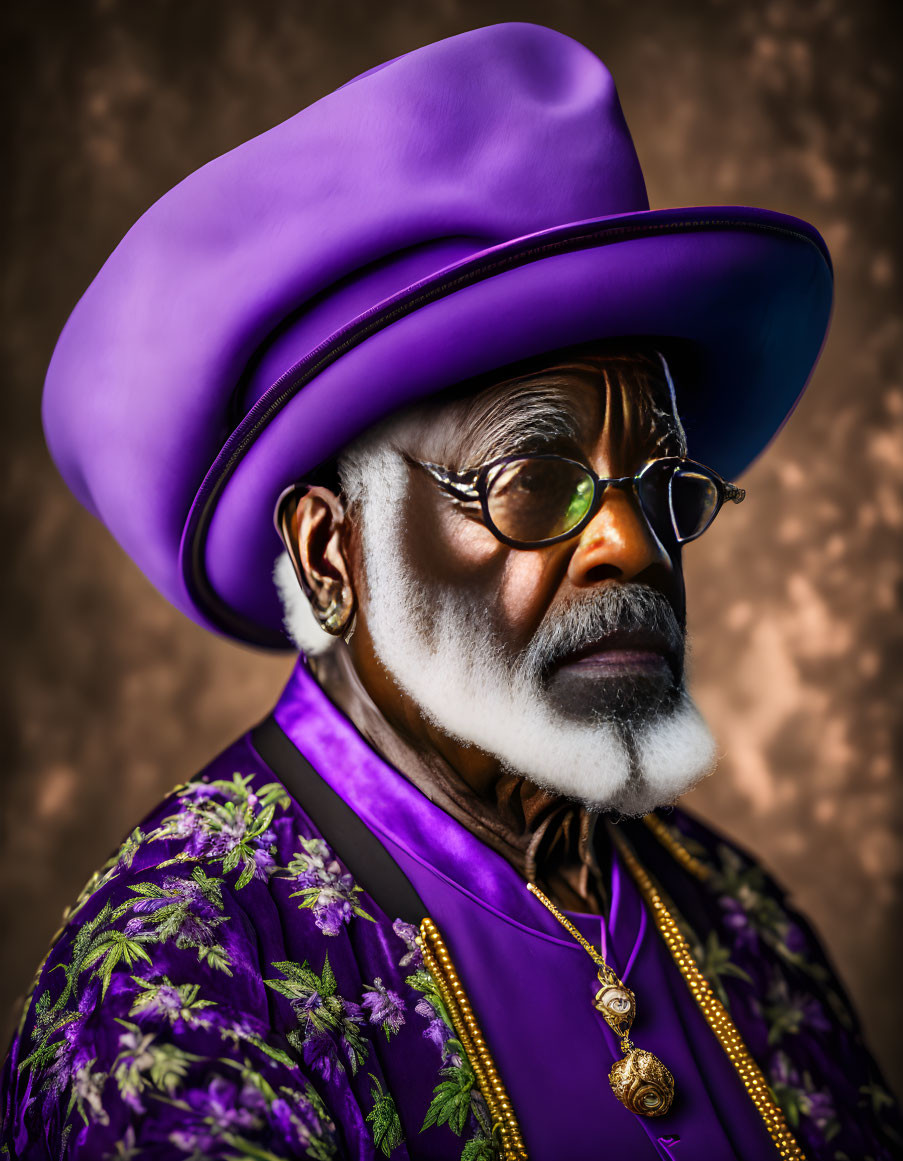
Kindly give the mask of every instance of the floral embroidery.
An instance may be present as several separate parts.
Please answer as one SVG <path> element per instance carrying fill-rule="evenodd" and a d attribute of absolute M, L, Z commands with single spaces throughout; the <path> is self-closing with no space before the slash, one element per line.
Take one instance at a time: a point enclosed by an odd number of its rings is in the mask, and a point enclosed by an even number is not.
<path fill-rule="evenodd" d="M 825 1090 L 816 1088 L 809 1072 L 798 1073 L 784 1053 L 778 1051 L 773 1058 L 768 1073 L 769 1082 L 775 1096 L 792 1128 L 799 1126 L 801 1117 L 809 1118 L 825 1142 L 830 1141 L 841 1130 L 831 1095 Z"/>
<path fill-rule="evenodd" d="M 222 1144 L 238 1145 L 236 1140 L 246 1131 L 262 1128 L 265 1105 L 261 1092 L 252 1085 L 235 1083 L 217 1075 L 206 1088 L 189 1088 L 178 1102 L 184 1113 L 181 1127 L 169 1135 L 170 1142 L 193 1157 L 202 1158 Z"/>
<path fill-rule="evenodd" d="M 144 936 L 153 941 L 174 940 L 177 947 L 194 949 L 200 961 L 231 976 L 229 955 L 215 939 L 215 929 L 224 922 L 221 884 L 224 879 L 207 876 L 201 867 L 195 866 L 189 879 L 167 876 L 161 885 L 150 882 L 129 885 L 128 889 L 140 897 L 131 907 L 136 916 L 125 925 L 124 934 L 135 937 Z"/>
<path fill-rule="evenodd" d="M 181 801 L 181 809 L 164 820 L 162 826 L 149 836 L 152 842 L 175 837 L 187 840 L 184 851 L 173 859 L 159 863 L 160 868 L 184 861 L 220 861 L 224 875 L 241 866 L 241 871 L 234 885 L 236 890 L 242 889 L 255 877 L 264 879 L 275 870 L 275 836 L 269 828 L 277 808 L 287 809 L 291 800 L 280 783 L 266 783 L 256 793 L 251 787 L 253 775 L 244 776 L 236 771 L 232 780 L 196 781 L 180 787 L 176 792 Z"/>
<path fill-rule="evenodd" d="M 332 1127 L 325 1116 L 322 1103 L 310 1085 L 300 1091 L 280 1087 L 278 1091 L 245 1070 L 234 1079 L 216 1075 L 207 1086 L 188 1088 L 178 1099 L 168 1102 L 181 1111 L 180 1127 L 169 1134 L 168 1141 L 194 1161 L 203 1161 L 215 1150 L 218 1155 L 224 1146 L 236 1151 L 235 1155 L 270 1161 L 288 1161 L 287 1155 L 260 1149 L 254 1142 L 262 1137 L 267 1140 L 275 1132 L 288 1148 L 301 1151 L 316 1161 L 330 1161 L 336 1154 Z"/>
<path fill-rule="evenodd" d="M 323 840 L 301 838 L 302 851 L 295 855 L 287 869 L 289 874 L 295 877 L 299 889 L 289 897 L 302 897 L 299 907 L 312 909 L 317 927 L 326 935 L 335 936 L 355 915 L 371 921 L 375 921 L 359 904 L 357 898 L 362 889 L 355 885 L 351 875 L 342 871 L 341 865 Z"/>
<path fill-rule="evenodd" d="M 263 980 L 268 987 L 289 999 L 298 1020 L 299 1027 L 289 1032 L 287 1039 L 302 1055 L 305 1061 L 328 1080 L 335 1072 L 344 1070 L 343 1056 L 354 1076 L 370 1050 L 363 1037 L 359 1026 L 365 1022 L 361 1006 L 344 998 L 338 993 L 336 979 L 330 965 L 327 953 L 319 976 L 306 962 L 301 965 L 287 961 L 273 963 L 270 967 L 282 973 L 284 980 Z"/>
<path fill-rule="evenodd" d="M 762 940 L 786 959 L 823 978 L 825 973 L 820 965 L 802 961 L 793 946 L 800 947 L 804 941 L 780 902 L 769 889 L 764 871 L 760 866 L 747 862 L 739 852 L 720 843 L 716 849 L 717 862 L 714 866 L 709 885 L 725 912 L 726 927 L 734 934 L 733 946 L 755 952 L 758 940 Z"/>
<path fill-rule="evenodd" d="M 141 1095 L 149 1088 L 172 1096 L 184 1080 L 192 1063 L 199 1061 L 201 1057 L 184 1051 L 173 1044 L 160 1041 L 155 1033 L 143 1031 L 137 1024 L 118 1019 L 125 1030 L 119 1037 L 119 1052 L 113 1063 L 112 1073 L 122 1099 L 137 1112 L 143 1113 L 147 1109 Z"/>
<path fill-rule="evenodd" d="M 150 979 L 133 976 L 132 980 L 140 990 L 128 1014 L 134 1016 L 154 1016 L 179 1028 L 208 1028 L 212 1020 L 204 1014 L 204 1009 L 213 1006 L 214 1001 L 197 998 L 201 986 L 197 984 L 174 985 L 167 976 Z"/>
<path fill-rule="evenodd" d="M 398 962 L 398 966 L 404 968 L 408 967 L 419 968 L 423 966 L 422 953 L 418 944 L 419 934 L 418 930 L 415 926 L 400 919 L 396 919 L 393 924 L 393 932 L 406 944 L 407 952 Z"/>
<path fill-rule="evenodd" d="M 786 979 L 778 977 L 772 979 L 766 1001 L 761 1007 L 762 1015 L 768 1027 L 768 1042 L 771 1047 L 779 1044 L 785 1037 L 797 1034 L 805 1028 L 828 1032 L 831 1026 L 821 1003 L 813 995 L 798 991 L 791 992 Z"/>
<path fill-rule="evenodd" d="M 391 1035 L 399 1030 L 405 1021 L 404 1010 L 405 1006 L 404 1001 L 398 993 L 384 987 L 381 977 L 376 977 L 371 985 L 365 988 L 361 1003 L 363 1008 L 369 1011 L 369 1022 L 382 1027 L 387 1040 L 391 1040 Z"/>

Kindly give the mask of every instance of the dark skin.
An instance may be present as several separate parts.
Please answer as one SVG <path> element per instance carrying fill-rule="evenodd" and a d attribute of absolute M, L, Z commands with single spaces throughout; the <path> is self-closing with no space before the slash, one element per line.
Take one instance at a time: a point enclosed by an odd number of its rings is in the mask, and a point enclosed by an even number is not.
<path fill-rule="evenodd" d="M 558 544 L 526 551 L 501 544 L 480 520 L 478 512 L 460 508 L 417 467 L 410 467 L 407 550 L 412 564 L 424 574 L 467 588 L 477 608 L 492 608 L 512 649 L 525 647 L 544 618 L 553 616 L 563 602 L 604 586 L 636 581 L 665 594 L 683 624 L 685 597 L 679 547 L 666 548 L 651 532 L 631 492 L 620 488 L 608 489 L 603 505 L 580 535 Z M 453 739 L 427 720 L 411 697 L 399 688 L 376 656 L 367 622 L 367 585 L 359 527 L 336 495 L 321 486 L 291 494 L 282 511 L 283 538 L 318 618 L 328 631 L 341 633 L 355 616 L 354 634 L 346 646 L 349 662 L 398 742 L 391 758 L 403 772 L 418 762 L 432 770 L 450 768 L 477 794 L 488 797 L 501 772 L 498 758 Z M 576 445 L 553 449 L 590 464 L 600 476 L 621 476 L 637 471 L 655 452 L 645 440 L 627 438 L 614 447 L 606 421 L 607 410 L 597 392 L 575 377 L 567 389 L 575 393 L 574 404 L 584 418 Z M 637 673 L 662 674 L 663 658 L 647 648 L 632 649 L 600 650 L 588 659 L 562 665 L 550 679 L 563 705 L 585 693 L 587 684 Z M 327 693 L 360 729 L 360 708 L 344 683 L 330 670 L 319 671 L 314 670 Z M 415 458 L 428 458 L 418 446 L 402 449 Z"/>

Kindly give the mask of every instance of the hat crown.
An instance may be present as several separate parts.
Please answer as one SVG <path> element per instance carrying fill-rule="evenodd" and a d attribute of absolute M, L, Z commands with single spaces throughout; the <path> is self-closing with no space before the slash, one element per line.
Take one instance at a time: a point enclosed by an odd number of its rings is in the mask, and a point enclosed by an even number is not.
<path fill-rule="evenodd" d="M 315 163 L 333 172 L 340 195 L 359 201 L 362 222 L 414 213 L 447 233 L 456 229 L 489 245 L 565 222 L 648 208 L 645 184 L 610 72 L 597 56 L 572 38 L 536 24 L 510 23 L 481 28 L 420 48 L 359 76 L 296 116 L 299 131 L 334 133 L 340 154 L 317 150 Z M 354 165 L 347 166 L 348 151 L 353 151 Z"/>

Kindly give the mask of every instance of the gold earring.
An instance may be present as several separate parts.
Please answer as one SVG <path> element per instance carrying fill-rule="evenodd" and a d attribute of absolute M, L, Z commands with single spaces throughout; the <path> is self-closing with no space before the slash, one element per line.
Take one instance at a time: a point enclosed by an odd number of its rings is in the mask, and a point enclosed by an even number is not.
<path fill-rule="evenodd" d="M 333 599 L 322 614 L 321 625 L 324 630 L 334 636 L 341 636 L 351 617 L 351 613 L 348 590 L 343 589 L 340 599 Z"/>

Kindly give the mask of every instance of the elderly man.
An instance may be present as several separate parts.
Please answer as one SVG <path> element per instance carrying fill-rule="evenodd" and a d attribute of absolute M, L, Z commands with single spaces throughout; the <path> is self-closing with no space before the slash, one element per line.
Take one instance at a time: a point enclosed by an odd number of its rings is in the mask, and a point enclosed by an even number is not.
<path fill-rule="evenodd" d="M 49 446 L 69 483 L 169 598 L 202 624 L 246 642 L 303 652 L 273 713 L 162 802 L 84 889 L 42 968 L 6 1065 L 3 1143 L 12 1158 L 215 1158 L 634 1159 L 891 1158 L 901 1146 L 899 1121 L 841 990 L 807 926 L 746 854 L 670 805 L 713 767 L 714 743 L 685 686 L 682 549 L 744 492 L 731 482 L 784 422 L 815 364 L 830 314 L 831 270 L 824 244 L 811 225 L 773 212 L 735 207 L 652 211 L 609 73 L 586 48 L 546 28 L 505 24 L 462 35 L 388 62 L 191 176 L 146 213 L 99 273 L 63 331 L 48 374 L 44 413 Z"/>

